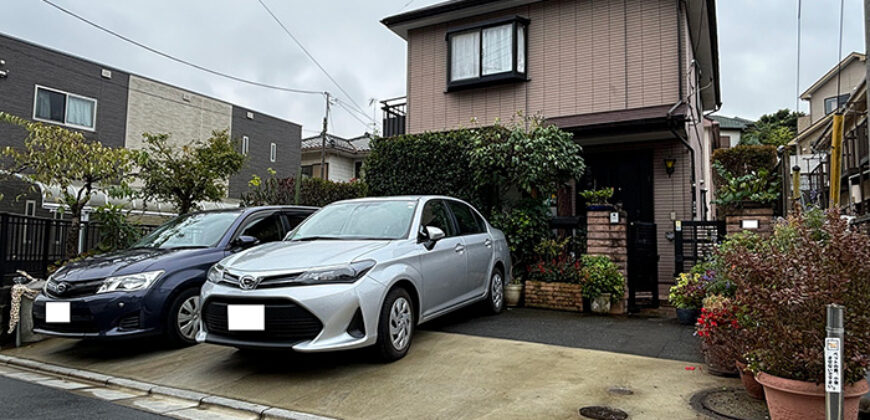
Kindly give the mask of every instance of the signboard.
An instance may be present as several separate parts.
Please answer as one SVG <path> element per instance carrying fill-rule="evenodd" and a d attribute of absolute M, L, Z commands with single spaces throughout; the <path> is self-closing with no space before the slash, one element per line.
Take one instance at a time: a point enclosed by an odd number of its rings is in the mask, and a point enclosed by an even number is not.
<path fill-rule="evenodd" d="M 611 212 L 610 215 L 610 223 L 613 224 L 618 224 L 619 222 L 619 213 L 617 212 Z"/>
<path fill-rule="evenodd" d="M 833 393 L 842 393 L 842 381 L 841 383 L 842 369 L 841 363 L 842 355 L 841 340 L 838 338 L 826 338 L 825 343 L 824 355 L 825 361 L 825 386 L 826 392 Z"/>
<path fill-rule="evenodd" d="M 758 229 L 759 227 L 759 221 L 757 220 L 745 220 L 741 221 L 741 228 L 744 229 Z"/>

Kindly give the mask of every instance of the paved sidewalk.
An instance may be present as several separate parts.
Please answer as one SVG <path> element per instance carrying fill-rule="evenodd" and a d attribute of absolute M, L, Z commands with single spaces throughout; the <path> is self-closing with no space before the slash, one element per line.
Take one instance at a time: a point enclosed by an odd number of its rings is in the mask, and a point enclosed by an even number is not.
<path fill-rule="evenodd" d="M 653 357 L 702 363 L 703 359 L 693 327 L 680 325 L 675 318 L 638 315 L 616 317 L 526 308 L 510 308 L 498 316 L 487 315 L 477 308 L 468 308 L 435 320 L 423 326 L 423 329 L 488 337 L 509 339 Z"/>
<path fill-rule="evenodd" d="M 427 331 L 419 331 L 409 355 L 394 364 L 373 363 L 366 352 L 352 352 L 309 355 L 286 353 L 248 355 L 226 347 L 201 345 L 179 350 L 161 349 L 146 342 L 96 343 L 54 339 L 18 349 L 4 350 L 4 354 L 122 377 L 300 411 L 348 419 L 363 418 L 548 418 L 577 419 L 580 406 L 609 405 L 626 411 L 634 418 L 698 418 L 688 403 L 692 394 L 702 389 L 739 385 L 738 380 L 715 377 L 705 373 L 702 365 L 630 355 L 524 342 Z M 628 387 L 634 395 L 607 392 L 613 386 Z"/>

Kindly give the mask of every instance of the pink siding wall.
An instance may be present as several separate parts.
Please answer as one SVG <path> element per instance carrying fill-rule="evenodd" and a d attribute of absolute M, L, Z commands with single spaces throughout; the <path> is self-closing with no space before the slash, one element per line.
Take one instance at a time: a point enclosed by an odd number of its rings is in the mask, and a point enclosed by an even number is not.
<path fill-rule="evenodd" d="M 496 119 L 509 120 L 519 111 L 529 114 L 540 113 L 547 118 L 605 111 L 673 104 L 679 97 L 677 11 L 675 2 L 666 0 L 550 0 L 469 20 L 432 26 L 411 31 L 408 40 L 408 130 L 412 133 L 450 129 L 470 125 L 473 118 L 481 125 L 492 124 Z M 445 37 L 448 28 L 496 17 L 514 15 L 530 17 L 529 33 L 528 82 L 446 93 L 447 44 Z"/>

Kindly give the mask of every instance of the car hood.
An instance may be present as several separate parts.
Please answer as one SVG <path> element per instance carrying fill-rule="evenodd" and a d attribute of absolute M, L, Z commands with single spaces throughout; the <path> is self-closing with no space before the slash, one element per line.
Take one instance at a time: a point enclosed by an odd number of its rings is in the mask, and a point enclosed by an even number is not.
<path fill-rule="evenodd" d="M 202 249 L 173 249 L 140 248 L 136 249 L 130 249 L 104 254 L 69 263 L 63 266 L 61 270 L 53 274 L 53 279 L 60 281 L 84 281 L 100 279 L 112 276 L 138 273 L 147 271 L 166 270 L 173 267 L 173 261 L 182 258 L 216 252 L 216 248 Z"/>
<path fill-rule="evenodd" d="M 220 262 L 225 268 L 247 272 L 295 270 L 302 270 L 310 268 L 350 263 L 388 245 L 391 241 L 352 241 L 330 240 L 315 240 L 317 241 L 279 242 L 265 244 L 231 256 Z"/>

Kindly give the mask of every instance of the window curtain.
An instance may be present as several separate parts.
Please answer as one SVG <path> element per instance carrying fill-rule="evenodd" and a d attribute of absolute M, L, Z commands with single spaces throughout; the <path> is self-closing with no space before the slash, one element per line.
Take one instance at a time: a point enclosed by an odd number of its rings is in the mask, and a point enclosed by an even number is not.
<path fill-rule="evenodd" d="M 94 124 L 93 120 L 94 116 L 94 108 L 95 104 L 90 100 L 69 96 L 68 101 L 68 107 L 66 117 L 67 124 L 75 125 L 84 127 L 93 128 Z"/>
<path fill-rule="evenodd" d="M 522 73 L 526 73 L 525 53 L 526 49 L 525 44 L 525 26 L 518 23 L 517 28 L 517 72 Z"/>
<path fill-rule="evenodd" d="M 36 99 L 35 115 L 37 118 L 64 123 L 64 111 L 66 98 L 64 94 L 59 93 L 42 89 L 38 89 Z"/>
<path fill-rule="evenodd" d="M 451 40 L 451 80 L 453 81 L 479 77 L 480 55 L 479 57 L 480 45 L 480 32 L 472 32 L 452 35 Z"/>
<path fill-rule="evenodd" d="M 513 24 L 509 24 L 490 28 L 483 29 L 483 75 L 488 75 L 511 71 L 512 67 L 512 34 Z"/>

